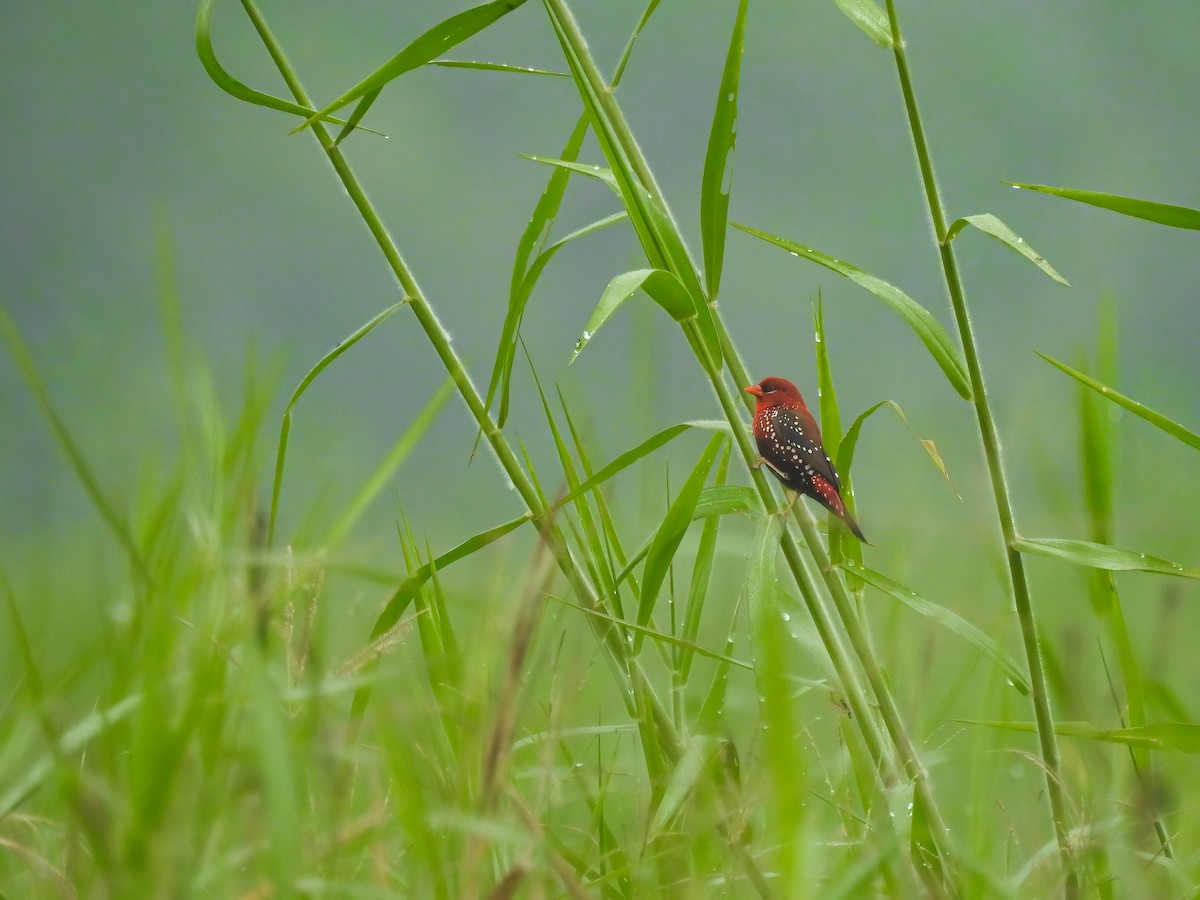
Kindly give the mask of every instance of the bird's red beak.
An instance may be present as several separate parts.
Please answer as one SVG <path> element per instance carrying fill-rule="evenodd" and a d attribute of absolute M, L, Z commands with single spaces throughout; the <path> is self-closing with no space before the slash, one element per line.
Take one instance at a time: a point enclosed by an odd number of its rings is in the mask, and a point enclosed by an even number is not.
<path fill-rule="evenodd" d="M 757 397 L 762 397 L 762 390 L 759 385 L 755 384 L 747 387 L 743 390 Z"/>

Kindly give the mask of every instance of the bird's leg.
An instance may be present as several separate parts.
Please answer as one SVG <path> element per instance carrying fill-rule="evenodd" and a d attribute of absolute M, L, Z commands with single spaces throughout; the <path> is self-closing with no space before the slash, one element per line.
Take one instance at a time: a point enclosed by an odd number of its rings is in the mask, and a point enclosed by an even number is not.
<path fill-rule="evenodd" d="M 786 522 L 788 517 L 791 512 L 793 507 L 801 495 L 785 487 L 785 497 L 788 502 L 780 513 L 781 521 Z"/>

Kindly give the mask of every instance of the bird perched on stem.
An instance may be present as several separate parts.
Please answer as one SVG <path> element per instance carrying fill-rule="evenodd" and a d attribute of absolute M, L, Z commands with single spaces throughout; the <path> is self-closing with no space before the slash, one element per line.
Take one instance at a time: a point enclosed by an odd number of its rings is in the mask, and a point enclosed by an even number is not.
<path fill-rule="evenodd" d="M 840 494 L 841 484 L 833 464 L 824 449 L 819 429 L 798 388 L 788 380 L 772 376 L 744 389 L 757 398 L 753 421 L 753 433 L 761 456 L 758 465 L 765 464 L 787 489 L 814 499 L 841 519 L 852 533 L 862 542 L 866 540 L 856 521 L 846 509 Z"/>

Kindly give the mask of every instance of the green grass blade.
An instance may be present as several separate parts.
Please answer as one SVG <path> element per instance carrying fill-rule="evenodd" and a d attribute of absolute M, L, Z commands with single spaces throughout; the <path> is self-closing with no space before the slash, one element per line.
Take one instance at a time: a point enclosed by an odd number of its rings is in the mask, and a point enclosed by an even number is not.
<path fill-rule="evenodd" d="M 718 297 L 727 227 L 733 159 L 736 145 L 737 96 L 739 87 L 741 63 L 744 51 L 744 29 L 748 0 L 740 0 L 719 88 L 702 175 L 700 207 L 700 220 L 707 293 L 709 302 L 715 302 Z"/>
<path fill-rule="evenodd" d="M 276 455 L 267 537 L 267 551 L 273 547 L 277 518 L 279 497 L 281 492 L 294 406 L 312 383 L 328 366 L 407 302 L 402 301 L 382 311 L 342 341 L 309 370 L 293 392 L 284 410 Z"/>
<path fill-rule="evenodd" d="M 531 519 L 531 514 L 526 514 L 474 535 L 420 568 L 411 575 L 396 589 L 372 628 L 369 638 L 374 639 L 395 625 L 414 596 L 435 571 L 443 570 L 450 565 L 475 553 L 514 530 Z"/>
<path fill-rule="evenodd" d="M 703 510 L 707 515 L 701 534 L 691 576 L 682 634 L 684 639 L 694 643 L 697 639 L 704 606 L 717 553 L 717 542 L 721 514 L 738 511 L 741 503 L 750 503 L 753 509 L 761 509 L 761 499 L 753 488 L 725 484 L 733 445 L 729 444 L 718 462 L 713 485 L 705 488 L 696 506 L 696 514 Z M 679 685 L 687 685 L 694 654 L 685 649 L 676 657 L 675 670 Z M 720 497 L 723 502 L 720 513 L 706 502 L 706 498 Z M 735 499 L 740 494 L 728 492 L 727 488 L 741 488 L 740 501 Z"/>
<path fill-rule="evenodd" d="M 892 32 L 886 12 L 872 0 L 835 0 L 836 4 L 849 19 L 879 46 L 889 48 L 893 46 Z"/>
<path fill-rule="evenodd" d="M 1192 579 L 1200 579 L 1200 568 L 1187 566 L 1138 552 L 1119 549 L 1105 544 L 1067 539 L 1039 539 L 1019 538 L 1013 542 L 1013 546 L 1018 552 L 1046 556 L 1081 566 L 1112 571 L 1138 571 L 1155 574 L 1163 574 Z"/>
<path fill-rule="evenodd" d="M 1003 183 L 1016 188 L 1039 192 L 1107 209 L 1129 217 L 1138 218 L 1173 227 L 1200 231 L 1200 210 L 1106 193 L 1025 183 L 1007 182 Z"/>
<path fill-rule="evenodd" d="M 414 69 L 431 62 L 439 56 L 466 40 L 523 4 L 526 0 L 495 0 L 458 13 L 430 28 L 383 65 L 316 114 L 309 116 L 297 131 L 309 126 L 316 121 L 357 100 L 361 100 L 366 107 L 389 82 Z M 366 112 L 355 110 L 358 117 Z"/>
<path fill-rule="evenodd" d="M 454 391 L 453 380 L 447 379 L 434 394 L 389 451 L 343 513 L 320 541 L 318 546 L 331 547 L 341 542 L 368 507 L 388 483 L 395 471 L 406 459 L 432 425 L 445 402 Z"/>
<path fill-rule="evenodd" d="M 790 252 L 794 256 L 810 260 L 853 281 L 889 305 L 909 326 L 923 343 L 957 392 L 965 399 L 971 399 L 971 390 L 961 353 L 954 345 L 946 330 L 931 313 L 898 288 L 849 264 L 792 241 L 734 222 L 734 227 Z"/>
<path fill-rule="evenodd" d="M 616 177 L 611 169 L 597 165 L 578 162 L 572 159 L 559 159 L 527 154 L 521 154 L 526 159 L 580 174 L 599 180 L 606 185 L 620 198 L 621 192 Z"/>
<path fill-rule="evenodd" d="M 680 758 L 672 772 L 648 830 L 646 841 L 650 843 L 656 840 L 681 814 L 688 798 L 705 776 L 706 769 L 719 758 L 721 740 L 713 736 L 694 735 L 688 741 Z"/>
<path fill-rule="evenodd" d="M 969 225 L 1009 247 L 1033 263 L 1052 279 L 1065 286 L 1070 285 L 1046 259 L 1039 254 L 999 218 L 991 214 L 979 214 L 958 219 L 949 227 L 946 237 L 947 242 L 954 240 L 957 235 Z"/>
<path fill-rule="evenodd" d="M 1055 728 L 1056 733 L 1063 736 L 1102 742 L 1116 743 L 1139 749 L 1169 751 L 1192 755 L 1200 755 L 1200 725 L 1188 722 L 1165 722 L 1153 723 L 1139 727 L 1118 729 L 1099 729 L 1086 722 L 1057 722 Z M 957 720 L 969 724 L 1027 733 L 1036 731 L 1036 723 L 1024 722 Z"/>
<path fill-rule="evenodd" d="M 753 671 L 753 665 L 749 662 L 714 651 L 694 641 L 634 623 L 606 613 L 601 610 L 582 607 L 570 600 L 552 595 L 546 595 L 551 599 L 556 600 L 564 605 L 598 619 L 619 626 L 625 630 L 666 645 L 675 647 L 693 654 L 748 671 Z"/>
<path fill-rule="evenodd" d="M 141 582 L 147 586 L 153 581 L 145 559 L 124 516 L 105 495 L 81 448 L 56 410 L 40 373 L 16 325 L 5 306 L 0 305 L 0 330 L 15 364 L 41 412 L 50 426 L 52 434 L 92 503 L 124 550 L 131 566 Z"/>
<path fill-rule="evenodd" d="M 211 19 L 215 0 L 200 0 L 196 25 L 196 50 L 203 67 L 213 82 L 221 89 L 235 98 L 245 102 L 302 117 L 307 119 L 315 115 L 316 111 L 305 106 L 252 89 L 234 78 L 222 67 L 216 57 L 211 40 Z M 322 120 L 345 126 L 344 120 L 326 115 Z"/>
<path fill-rule="evenodd" d="M 1039 352 L 1035 351 L 1043 359 L 1084 385 L 1088 387 L 1194 449 L 1200 450 L 1200 435 L 1101 382 L 1081 372 L 1066 364 Z"/>
<path fill-rule="evenodd" d="M 1000 644 L 974 625 L 954 612 L 927 599 L 901 584 L 875 571 L 858 564 L 844 562 L 842 567 L 858 576 L 864 581 L 962 638 L 996 663 L 1005 673 L 1012 685 L 1024 695 L 1029 695 L 1030 689 L 1027 678 L 1015 661 L 1004 650 Z"/>
<path fill-rule="evenodd" d="M 570 78 L 568 73 L 549 70 L 532 67 L 520 66 L 482 61 L 433 60 L 430 65 L 443 67 L 502 72 L 507 73 Z"/>
<path fill-rule="evenodd" d="M 254 665 L 251 707 L 256 730 L 255 746 L 265 796 L 267 868 L 271 875 L 273 895 L 286 898 L 296 896 L 294 884 L 298 864 L 303 858 L 300 828 L 302 807 L 299 796 L 294 750 L 290 743 L 284 718 L 263 660 L 259 659 Z"/>
<path fill-rule="evenodd" d="M 669 508 L 653 539 L 644 567 L 637 619 L 639 625 L 647 625 L 651 620 L 655 604 L 670 567 L 684 535 L 692 520 L 692 515 L 710 471 L 726 439 L 724 435 L 717 434 L 710 439 L 692 471 Z M 635 641 L 635 655 L 640 648 L 640 641 Z"/>
<path fill-rule="evenodd" d="M 912 426 L 902 408 L 895 401 L 883 400 L 871 406 L 857 417 L 843 436 L 836 459 L 836 470 L 844 477 L 849 477 L 856 447 L 863 425 L 875 412 L 884 407 L 889 408 L 901 421 L 921 446 L 942 477 L 951 488 L 958 495 L 937 446 L 932 440 L 920 438 Z"/>
<path fill-rule="evenodd" d="M 825 450 L 831 459 L 837 460 L 842 438 L 841 417 L 833 379 L 823 318 L 823 304 L 819 294 L 814 309 L 814 327 L 820 425 Z M 841 562 L 844 554 L 856 562 L 862 563 L 861 542 L 847 530 L 830 525 L 826 530 L 829 536 L 831 561 L 835 565 Z M 857 514 L 851 473 L 848 468 L 838 470 L 842 483 L 842 497 L 851 516 Z M 862 587 L 851 580 L 848 584 L 856 593 Z"/>
<path fill-rule="evenodd" d="M 571 361 L 575 360 L 599 330 L 626 300 L 641 288 L 676 321 L 682 321 L 693 315 L 693 302 L 682 284 L 672 273 L 659 269 L 642 269 L 624 273 L 613 278 L 605 289 L 580 338 L 577 342 Z"/>
<path fill-rule="evenodd" d="M 530 283 L 529 292 L 522 292 L 522 285 L 529 281 L 530 259 L 536 253 L 540 256 L 555 222 L 569 180 L 570 170 L 557 166 L 553 171 L 518 242 L 510 283 L 508 309 L 502 329 L 484 406 L 490 410 L 498 390 L 501 398 L 497 422 L 498 426 L 503 427 L 507 418 L 509 386 L 519 330 L 525 306 L 536 278 Z M 587 116 L 581 116 L 560 155 L 565 160 L 575 161 L 587 131 Z"/>

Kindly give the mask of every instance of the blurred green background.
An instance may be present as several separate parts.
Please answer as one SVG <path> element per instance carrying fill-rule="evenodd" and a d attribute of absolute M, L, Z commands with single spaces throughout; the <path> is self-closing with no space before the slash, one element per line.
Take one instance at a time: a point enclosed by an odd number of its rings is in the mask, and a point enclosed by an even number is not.
<path fill-rule="evenodd" d="M 156 287 L 156 228 L 169 236 L 187 332 L 233 406 L 249 349 L 281 361 L 277 413 L 297 380 L 340 339 L 399 295 L 382 261 L 309 135 L 288 136 L 293 119 L 238 103 L 212 86 L 194 55 L 192 4 L 16 2 L 0 8 L 8 50 L 1 59 L 2 297 L 28 341 L 55 399 L 111 494 L 131 497 L 148 470 L 170 461 L 173 426 Z M 1200 4 L 1192 2 L 900 3 L 919 95 L 951 216 L 995 212 L 1072 281 L 1065 290 L 992 240 L 964 234 L 961 258 L 1025 531 L 1079 537 L 1079 500 L 1073 385 L 1031 354 L 1034 348 L 1073 362 L 1093 342 L 1097 307 L 1111 297 L 1120 328 L 1120 388 L 1188 425 L 1200 421 L 1196 359 L 1200 323 L 1195 236 L 1001 186 L 1001 178 L 1088 188 L 1200 207 L 1194 160 L 1200 141 Z M 890 61 L 829 2 L 757 3 L 748 20 L 731 218 L 815 247 L 895 283 L 950 325 Z M 504 308 L 513 250 L 549 171 L 518 154 L 557 155 L 580 110 L 570 81 L 428 67 L 388 88 L 368 122 L 390 138 L 361 134 L 348 143 L 350 157 L 474 375 L 486 384 Z M 855 467 L 863 522 L 885 556 L 890 536 L 918 527 L 970 544 L 988 501 L 972 419 L 900 320 L 851 283 L 731 231 L 721 305 L 756 373 L 788 375 L 813 394 L 811 304 L 821 290 L 845 419 L 886 396 L 901 403 L 919 434 L 937 441 L 966 503 L 960 504 L 891 420 L 868 426 Z M 637 264 L 638 250 L 628 229 L 615 228 L 571 246 L 548 267 L 522 329 L 543 379 L 587 401 L 600 460 L 672 421 L 713 415 L 715 407 L 674 327 L 646 307 L 624 312 L 570 369 L 566 365 L 576 338 L 608 278 Z M 444 376 L 407 312 L 400 313 L 322 376 L 298 408 L 283 509 L 285 530 L 318 499 L 335 505 L 380 457 Z M 647 29 L 619 95 L 676 214 L 695 238 L 699 175 L 734 3 L 668 0 Z M 107 539 L 8 357 L 0 364 L 0 546 L 14 571 L 54 570 L 66 545 L 98 560 Z M 475 429 L 454 400 L 357 534 L 393 559 L 397 500 L 437 548 L 520 510 L 486 459 L 467 465 Z M 333 98 L 462 2 L 267 3 L 263 9 L 314 96 Z M 1192 562 L 1197 477 L 1183 447 L 1134 422 L 1124 429 L 1116 543 Z M 561 54 L 537 3 L 530 3 L 450 56 L 562 69 Z M 235 2 L 216 8 L 216 51 L 241 81 L 279 95 L 284 89 Z M 576 4 L 597 58 L 614 62 L 643 4 L 626 1 Z M 543 454 L 547 439 L 521 364 L 511 431 Z M 580 225 L 615 209 L 602 186 L 573 184 L 563 225 Z M 630 381 L 631 361 L 649 358 L 655 377 Z"/>

